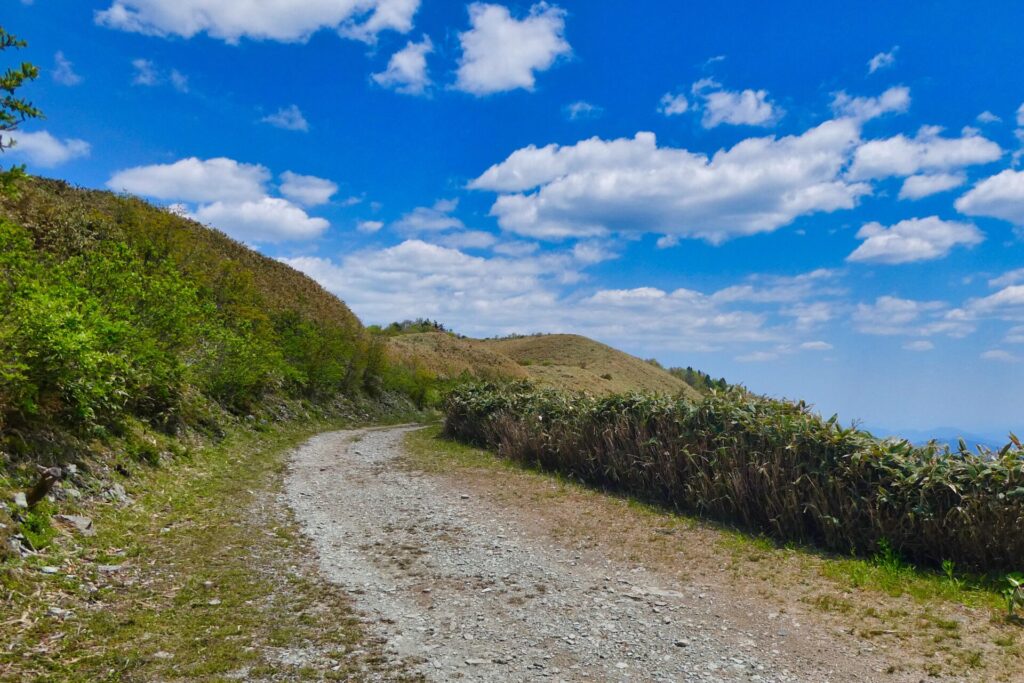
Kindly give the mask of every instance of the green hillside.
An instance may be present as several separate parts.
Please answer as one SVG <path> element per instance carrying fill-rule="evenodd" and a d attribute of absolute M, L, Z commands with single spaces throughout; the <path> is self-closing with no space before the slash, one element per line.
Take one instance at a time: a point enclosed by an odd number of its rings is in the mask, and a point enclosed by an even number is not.
<path fill-rule="evenodd" d="M 170 438 L 192 429 L 217 431 L 220 423 L 253 414 L 283 416 L 309 409 L 330 410 L 340 400 L 378 401 L 397 392 L 408 394 L 412 379 L 403 369 L 387 367 L 382 349 L 343 302 L 300 273 L 212 230 L 133 198 L 74 188 L 57 180 L 23 180 L 16 195 L 0 198 L 0 448 L 10 461 L 54 464 L 71 459 L 96 441 L 136 429 Z"/>

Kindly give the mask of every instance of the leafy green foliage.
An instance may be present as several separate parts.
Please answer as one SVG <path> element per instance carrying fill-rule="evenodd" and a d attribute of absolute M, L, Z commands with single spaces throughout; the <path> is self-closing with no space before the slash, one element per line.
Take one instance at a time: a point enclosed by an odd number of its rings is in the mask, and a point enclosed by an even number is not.
<path fill-rule="evenodd" d="M 725 391 L 730 388 L 729 383 L 723 378 L 715 379 L 705 372 L 689 367 L 684 368 L 674 367 L 668 369 L 669 373 L 681 379 L 692 387 L 703 392 L 711 390 Z"/>
<path fill-rule="evenodd" d="M 42 112 L 25 99 L 17 97 L 16 91 L 22 87 L 25 82 L 38 78 L 39 70 L 35 65 L 24 61 L 18 66 L 7 69 L 0 77 L 0 90 L 3 94 L 0 98 L 0 131 L 12 131 L 21 123 L 29 119 L 42 117 Z M 0 51 L 23 48 L 27 46 L 26 42 L 7 32 L 4 28 L 0 26 Z M 0 140 L 0 148 L 9 147 L 11 143 Z"/>
<path fill-rule="evenodd" d="M 18 526 L 18 530 L 23 536 L 31 549 L 38 551 L 48 547 L 57 534 L 51 522 L 52 508 L 48 502 L 44 501 L 24 513 Z"/>
<path fill-rule="evenodd" d="M 60 183 L 31 179 L 23 183 L 18 196 L 0 199 L 0 433 L 23 444 L 27 435 L 54 429 L 86 438 L 121 431 L 126 421 L 137 420 L 169 434 L 221 410 L 243 415 L 281 399 L 305 400 L 325 405 L 337 397 L 402 392 L 424 405 L 437 400 L 432 377 L 420 377 L 402 367 L 391 368 L 379 343 L 366 333 L 345 305 L 299 273 L 247 249 L 224 236 L 136 200 L 71 189 Z"/>
<path fill-rule="evenodd" d="M 1024 608 L 1024 574 L 1015 573 L 1007 576 L 1006 581 L 1007 586 L 1003 591 L 1003 595 L 1005 599 L 1009 616 L 1012 618 L 1016 617 L 1016 608 Z"/>
<path fill-rule="evenodd" d="M 31 63 L 24 62 L 16 67 L 8 68 L 0 77 L 0 133 L 13 131 L 25 120 L 43 117 L 42 112 L 25 99 L 19 97 L 15 94 L 26 82 L 38 78 L 39 69 Z M 24 166 L 16 166 L 5 171 L 0 168 L 0 194 L 9 195 L 13 193 L 18 182 L 25 177 Z M 24 48 L 28 44 L 0 27 L 0 51 Z M 0 152 L 13 146 L 14 142 L 9 138 L 5 139 L 0 134 Z"/>
<path fill-rule="evenodd" d="M 703 393 L 712 390 L 724 391 L 728 389 L 732 386 L 723 378 L 715 379 L 708 374 L 700 370 L 695 369 L 689 365 L 686 368 L 676 367 L 667 368 L 666 372 L 680 379 L 695 389 Z M 655 358 L 645 359 L 645 362 L 661 369 L 665 369 L 661 363 Z"/>
<path fill-rule="evenodd" d="M 437 321 L 424 318 L 418 318 L 414 320 L 406 320 L 399 322 L 393 322 L 386 326 L 372 325 L 366 329 L 371 333 L 386 336 L 395 336 L 407 334 L 415 334 L 432 332 L 451 333 L 443 324 Z"/>
<path fill-rule="evenodd" d="M 917 448 L 905 441 L 879 441 L 865 431 L 840 426 L 835 416 L 825 421 L 804 405 L 754 396 L 740 390 L 716 392 L 698 402 L 640 394 L 596 398 L 543 391 L 516 385 L 470 385 L 452 391 L 445 405 L 447 435 L 496 450 L 502 456 L 658 502 L 760 530 L 780 540 L 814 544 L 840 552 L 874 556 L 877 563 L 897 570 L 906 559 L 936 566 L 946 560 L 983 572 L 1019 570 L 1024 562 L 1024 452 L 1015 438 L 997 453 L 951 452 L 934 444 Z"/>

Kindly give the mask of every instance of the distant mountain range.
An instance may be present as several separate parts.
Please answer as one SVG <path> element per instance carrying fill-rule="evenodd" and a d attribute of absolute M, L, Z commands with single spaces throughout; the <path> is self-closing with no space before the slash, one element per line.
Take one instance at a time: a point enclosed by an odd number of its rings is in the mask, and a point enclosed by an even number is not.
<path fill-rule="evenodd" d="M 991 450 L 997 450 L 1003 447 L 1009 441 L 1007 433 L 974 433 L 954 427 L 937 427 L 932 429 L 923 430 L 903 429 L 869 429 L 874 435 L 882 438 L 891 437 L 896 437 L 908 440 L 915 445 L 922 445 L 932 440 L 949 445 L 951 449 L 957 449 L 960 438 L 964 440 L 970 449 L 976 449 L 978 444 Z"/>

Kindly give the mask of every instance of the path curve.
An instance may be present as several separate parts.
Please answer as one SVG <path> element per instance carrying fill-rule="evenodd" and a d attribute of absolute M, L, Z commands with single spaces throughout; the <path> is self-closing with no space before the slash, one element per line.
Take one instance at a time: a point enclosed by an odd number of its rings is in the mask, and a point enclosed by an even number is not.
<path fill-rule="evenodd" d="M 396 466 L 404 434 L 414 427 L 322 433 L 293 452 L 284 495 L 317 550 L 323 576 L 350 592 L 372 635 L 385 639 L 387 652 L 430 680 L 515 681 L 525 680 L 670 681 L 875 681 L 881 674 L 863 659 L 830 650 L 828 634 L 794 632 L 792 626 L 751 614 L 749 620 L 723 616 L 713 605 L 729 596 L 707 596 L 696 587 L 669 587 L 647 572 L 556 545 L 443 476 L 420 473 Z"/>

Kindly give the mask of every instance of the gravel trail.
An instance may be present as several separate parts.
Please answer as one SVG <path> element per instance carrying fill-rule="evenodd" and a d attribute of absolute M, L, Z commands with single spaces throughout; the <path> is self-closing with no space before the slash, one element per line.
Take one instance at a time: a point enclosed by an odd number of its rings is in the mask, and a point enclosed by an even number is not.
<path fill-rule="evenodd" d="M 387 652 L 429 680 L 516 681 L 526 680 L 663 681 L 862 681 L 883 679 L 873 662 L 836 644 L 830 635 L 803 628 L 779 615 L 729 604 L 729 596 L 714 594 L 708 586 L 676 585 L 642 569 L 627 567 L 594 553 L 582 554 L 554 544 L 444 477 L 413 472 L 394 466 L 409 427 L 319 434 L 293 453 L 284 494 L 317 550 L 323 575 L 351 593 L 372 635 L 385 639 Z"/>

